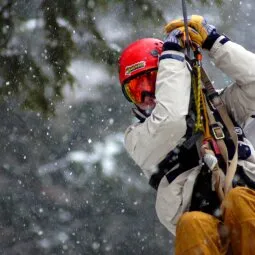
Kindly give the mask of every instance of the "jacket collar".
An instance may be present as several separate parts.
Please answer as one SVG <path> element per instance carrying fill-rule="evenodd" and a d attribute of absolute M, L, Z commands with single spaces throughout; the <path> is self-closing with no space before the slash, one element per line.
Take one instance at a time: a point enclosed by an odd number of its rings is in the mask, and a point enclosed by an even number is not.
<path fill-rule="evenodd" d="M 132 108 L 132 111 L 136 118 L 142 123 L 151 115 L 151 112 L 150 112 L 140 109 L 137 105 L 136 108 Z"/>

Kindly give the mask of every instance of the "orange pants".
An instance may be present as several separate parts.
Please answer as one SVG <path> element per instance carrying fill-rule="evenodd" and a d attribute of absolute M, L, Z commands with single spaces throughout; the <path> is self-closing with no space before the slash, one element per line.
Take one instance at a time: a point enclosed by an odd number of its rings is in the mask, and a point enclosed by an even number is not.
<path fill-rule="evenodd" d="M 231 190 L 224 199 L 223 204 L 225 206 L 224 223 L 212 216 L 208 214 L 196 211 L 184 213 L 178 222 L 176 231 L 175 252 L 176 255 L 218 255 L 229 254 L 229 248 L 230 247 L 232 251 L 230 254 L 239 255 L 250 255 L 255 254 L 255 191 L 244 187 L 238 187 Z M 222 238 L 225 234 L 225 243 Z"/>

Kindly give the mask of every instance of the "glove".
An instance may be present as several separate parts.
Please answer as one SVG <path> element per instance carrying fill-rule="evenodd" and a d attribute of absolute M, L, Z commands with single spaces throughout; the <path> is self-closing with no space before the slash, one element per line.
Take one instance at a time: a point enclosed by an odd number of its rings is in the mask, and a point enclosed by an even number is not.
<path fill-rule="evenodd" d="M 185 37 L 184 33 L 185 29 L 184 27 L 179 27 L 175 29 L 174 29 L 168 33 L 164 41 L 164 45 L 163 50 L 175 50 L 179 51 L 185 48 Z"/>
<path fill-rule="evenodd" d="M 220 35 L 216 32 L 216 28 L 212 25 L 208 24 L 206 20 L 201 16 L 197 15 L 192 15 L 188 20 L 188 26 L 194 29 L 189 35 L 192 41 L 194 41 L 201 47 L 208 49 L 210 49 L 212 45 L 215 41 Z M 178 19 L 168 23 L 165 27 L 165 31 L 168 33 L 180 27 L 184 27 L 184 20 L 182 19 Z M 206 45 L 208 44 L 207 39 L 211 39 L 209 40 L 214 42 L 209 44 L 211 45 Z M 195 29 L 197 33 L 194 32 Z"/>
<path fill-rule="evenodd" d="M 167 49 L 173 49 L 174 47 L 173 43 L 174 44 L 179 46 L 176 46 L 175 45 L 175 50 L 179 50 L 185 48 L 186 40 L 185 27 L 180 27 L 176 29 L 175 29 L 167 35 L 166 40 L 165 38 L 164 51 L 167 45 Z M 190 42 L 191 40 L 191 46 L 200 46 L 201 40 L 202 42 L 202 38 L 201 36 L 197 31 L 190 27 L 188 27 L 189 39 Z M 179 48 L 177 49 L 176 49 L 177 47 Z"/>

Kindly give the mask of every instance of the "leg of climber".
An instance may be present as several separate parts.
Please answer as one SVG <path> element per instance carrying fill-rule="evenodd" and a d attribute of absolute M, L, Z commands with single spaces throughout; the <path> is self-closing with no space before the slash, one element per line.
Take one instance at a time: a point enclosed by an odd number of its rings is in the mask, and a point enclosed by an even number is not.
<path fill-rule="evenodd" d="M 214 217 L 208 214 L 200 212 L 195 211 L 193 212 L 188 212 L 183 214 L 179 220 L 177 226 L 176 232 L 175 253 L 177 255 L 187 255 L 185 254 L 194 255 L 216 255 L 225 254 L 226 248 L 222 247 L 221 242 L 218 231 L 220 221 Z"/>
<path fill-rule="evenodd" d="M 227 195 L 223 203 L 225 211 L 224 218 L 225 225 L 229 228 L 231 241 L 232 251 L 234 255 L 250 255 L 255 254 L 255 241 L 254 243 L 255 235 L 255 191 L 248 188 L 238 187 L 231 190 Z"/>

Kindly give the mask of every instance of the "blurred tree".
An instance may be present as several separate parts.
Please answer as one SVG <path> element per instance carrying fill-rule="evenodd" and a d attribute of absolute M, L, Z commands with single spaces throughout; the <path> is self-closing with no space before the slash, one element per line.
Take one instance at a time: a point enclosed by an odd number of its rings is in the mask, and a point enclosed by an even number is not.
<path fill-rule="evenodd" d="M 1 230 L 0 247 L 0 254 L 53 254 L 78 254 L 171 254 L 171 237 L 156 217 L 154 207 L 155 192 L 149 186 L 146 179 L 121 146 L 121 134 L 132 120 L 129 104 L 125 101 L 117 84 L 116 62 L 121 49 L 134 39 L 144 36 L 162 36 L 166 4 L 176 5 L 171 14 L 182 16 L 179 0 L 105 1 L 29 0 L 1 1 L 2 10 L 7 10 L 3 18 L 6 25 L 3 36 L 0 58 L 4 61 L 0 68 L 0 85 L 2 100 L 0 107 L 1 124 L 0 129 L 0 171 L 0 226 Z M 87 97 L 80 102 L 61 101 L 64 86 L 69 84 L 77 85 L 68 68 L 74 60 L 84 60 L 101 64 L 110 75 L 110 79 L 95 85 L 101 93 L 98 98 Z M 238 10 L 230 7 L 233 1 L 225 3 L 220 13 L 230 24 Z M 203 2 L 210 5 L 211 10 L 203 9 L 195 0 L 190 2 L 192 8 L 217 17 L 218 9 L 211 7 L 212 1 Z M 53 113 L 57 102 L 56 116 L 42 118 L 42 113 L 47 114 Z M 83 154 L 82 160 L 76 160 L 71 156 L 78 152 Z M 89 78 L 82 81 L 83 90 L 87 89 Z M 36 111 L 22 111 L 20 104 Z M 117 36 L 111 34 L 118 27 Z M 115 154 L 108 156 L 115 148 Z M 88 74 L 90 69 L 83 73 Z"/>
<path fill-rule="evenodd" d="M 115 67 L 118 56 L 118 50 L 107 43 L 101 29 L 96 21 L 95 16 L 98 12 L 102 15 L 108 14 L 112 8 L 120 11 L 128 24 L 132 24 L 135 33 L 145 25 L 152 23 L 156 24 L 163 23 L 163 8 L 157 2 L 148 0 L 134 1 L 123 1 L 115 0 L 111 1 L 93 0 L 79 1 L 43 0 L 39 1 L 35 0 L 20 1 L 10 0 L 1 1 L 0 8 L 0 59 L 1 63 L 0 72 L 0 88 L 1 100 L 9 100 L 18 97 L 21 106 L 47 114 L 54 113 L 55 103 L 63 98 L 62 88 L 67 84 L 71 87 L 74 83 L 74 79 L 68 68 L 73 57 L 78 56 L 82 51 L 89 58 L 105 64 L 110 68 Z M 75 40 L 80 38 L 85 34 L 90 38 L 86 40 Z M 202 3 L 208 4 L 207 0 L 201 0 Z M 221 0 L 214 0 L 218 5 Z"/>

